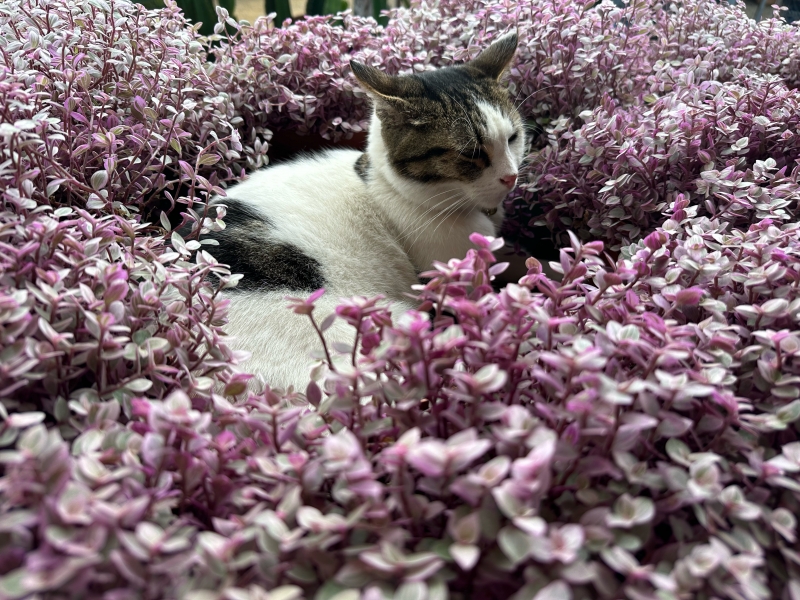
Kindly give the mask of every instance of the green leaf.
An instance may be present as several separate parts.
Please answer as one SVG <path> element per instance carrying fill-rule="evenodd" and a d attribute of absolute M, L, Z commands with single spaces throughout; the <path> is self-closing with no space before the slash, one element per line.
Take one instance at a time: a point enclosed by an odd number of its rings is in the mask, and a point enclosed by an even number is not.
<path fill-rule="evenodd" d="M 354 591 L 339 583 L 332 581 L 328 581 L 318 590 L 314 597 L 314 600 L 358 600 L 358 591 L 355 596 L 352 595 Z"/>
<path fill-rule="evenodd" d="M 626 575 L 638 567 L 638 563 L 635 557 L 627 551 L 620 547 L 616 546 L 609 549 L 603 549 L 600 554 L 604 562 L 612 569 L 618 573 Z"/>
<path fill-rule="evenodd" d="M 596 578 L 597 574 L 597 565 L 594 563 L 587 563 L 578 561 L 566 566 L 562 567 L 560 573 L 561 577 L 574 584 L 587 584 Z"/>
<path fill-rule="evenodd" d="M 9 600 L 15 600 L 23 597 L 27 595 L 28 591 L 24 583 L 26 572 L 26 568 L 20 568 L 0 578 L 0 596 Z"/>
<path fill-rule="evenodd" d="M 776 414 L 777 418 L 784 423 L 788 424 L 793 422 L 800 418 L 800 400 L 796 400 L 778 410 Z"/>
<path fill-rule="evenodd" d="M 564 581 L 555 581 L 544 587 L 534 596 L 533 600 L 572 600 L 572 592 L 569 586 Z"/>
<path fill-rule="evenodd" d="M 523 561 L 530 553 L 532 542 L 529 535 L 512 526 L 506 526 L 498 533 L 498 544 L 505 555 L 516 565 Z"/>
<path fill-rule="evenodd" d="M 108 173 L 104 170 L 99 170 L 92 175 L 90 179 L 90 183 L 93 189 L 100 190 L 104 188 L 108 182 Z"/>
<path fill-rule="evenodd" d="M 419 581 L 413 582 L 406 582 L 401 585 L 395 594 L 394 600 L 426 600 L 428 593 L 427 585 L 423 582 Z M 358 600 L 359 594 L 356 590 L 356 596 L 351 600 Z"/>
<path fill-rule="evenodd" d="M 265 528 L 270 537 L 278 541 L 281 540 L 289 534 L 289 528 L 279 516 L 273 511 L 267 511 L 257 516 L 255 522 Z"/>
<path fill-rule="evenodd" d="M 168 232 L 170 232 L 172 228 L 171 223 L 170 225 L 169 219 L 166 212 L 163 210 L 160 214 L 160 222 L 163 228 Z"/>
<path fill-rule="evenodd" d="M 690 466 L 691 462 L 689 458 L 691 451 L 688 445 L 676 438 L 672 438 L 667 441 L 665 448 L 667 453 L 673 461 L 684 466 Z"/>
<path fill-rule="evenodd" d="M 37 456 L 44 451 L 47 445 L 48 431 L 43 425 L 39 424 L 27 429 L 21 436 L 18 442 L 18 450 L 22 450 L 26 451 L 33 456 Z"/>
<path fill-rule="evenodd" d="M 0 532 L 7 532 L 12 531 L 18 528 L 25 528 L 33 526 L 37 521 L 37 515 L 33 511 L 27 510 L 16 510 L 0 516 Z"/>
<path fill-rule="evenodd" d="M 138 541 L 150 550 L 154 549 L 157 544 L 163 539 L 164 535 L 163 529 L 153 523 L 144 521 L 139 523 L 136 527 L 135 534 Z"/>
<path fill-rule="evenodd" d="M 198 164 L 201 166 L 213 165 L 220 161 L 221 157 L 217 154 L 205 154 L 199 157 Z"/>

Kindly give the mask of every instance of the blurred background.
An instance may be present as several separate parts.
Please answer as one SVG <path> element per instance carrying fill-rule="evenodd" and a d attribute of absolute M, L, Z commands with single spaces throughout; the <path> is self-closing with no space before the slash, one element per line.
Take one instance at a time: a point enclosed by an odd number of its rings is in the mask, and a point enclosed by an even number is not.
<path fill-rule="evenodd" d="M 286 0 L 282 2 L 275 0 L 235 0 L 236 8 L 236 18 L 245 19 L 251 22 L 257 18 L 270 12 L 278 12 L 278 20 L 281 20 L 281 15 L 286 13 L 287 9 L 292 17 L 300 17 L 306 14 L 326 14 L 333 13 L 353 7 L 354 0 L 325 0 L 321 1 L 309 0 Z M 377 8 L 371 0 L 359 2 L 355 0 L 356 4 L 357 14 L 378 16 L 380 10 L 397 6 L 397 1 L 377 2 Z M 266 5 L 271 5 L 268 11 Z"/>
<path fill-rule="evenodd" d="M 281 21 L 283 16 L 289 13 L 292 18 L 299 17 L 308 14 L 328 14 L 351 8 L 358 15 L 380 17 L 380 11 L 405 3 L 395 0 L 385 0 L 381 1 L 371 0 L 235 0 L 237 18 L 252 21 L 259 16 L 275 11 L 278 15 L 277 20 Z"/>
<path fill-rule="evenodd" d="M 246 20 L 253 23 L 258 17 L 275 12 L 277 24 L 288 18 L 299 18 L 305 15 L 314 15 L 331 14 L 350 8 L 358 15 L 374 17 L 385 24 L 385 18 L 380 15 L 383 10 L 409 4 L 408 0 L 176 0 L 188 18 L 195 22 L 203 22 L 201 33 L 208 34 L 212 32 L 213 26 L 217 21 L 215 10 L 216 5 L 224 7 L 238 20 Z M 163 0 L 136 0 L 148 8 L 163 8 Z"/>
<path fill-rule="evenodd" d="M 223 6 L 239 20 L 244 19 L 252 23 L 259 17 L 271 13 L 276 13 L 276 22 L 281 23 L 288 18 L 299 18 L 305 15 L 331 14 L 351 7 L 356 15 L 372 16 L 385 24 L 385 18 L 381 17 L 381 11 L 401 5 L 408 5 L 410 0 L 177 0 L 178 4 L 189 18 L 195 22 L 203 22 L 202 33 L 210 34 L 216 21 L 215 6 Z M 776 4 L 783 7 L 782 15 L 790 22 L 800 20 L 800 0 L 746 0 L 748 16 L 757 20 L 772 16 L 772 6 Z M 163 0 L 138 0 L 149 8 L 157 8 L 163 6 Z M 623 0 L 614 0 L 618 5 L 623 6 Z M 708 0 L 725 2 L 729 0 Z"/>

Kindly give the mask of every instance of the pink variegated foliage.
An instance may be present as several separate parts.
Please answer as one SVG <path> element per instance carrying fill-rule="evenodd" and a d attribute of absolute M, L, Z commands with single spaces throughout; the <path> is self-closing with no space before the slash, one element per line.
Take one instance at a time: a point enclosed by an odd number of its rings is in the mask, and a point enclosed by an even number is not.
<path fill-rule="evenodd" d="M 202 38 L 173 5 L 151 12 L 123 0 L 6 0 L 0 11 L 0 598 L 381 599 L 800 598 L 800 554 L 796 516 L 800 508 L 800 226 L 797 221 L 800 108 L 800 30 L 776 17 L 756 23 L 728 3 L 639 1 L 626 7 L 562 0 L 441 0 L 392 11 L 388 27 L 348 15 L 310 18 L 278 29 L 271 22 L 237 23 L 222 9 L 216 35 Z M 338 141 L 366 128 L 367 102 L 347 72 L 351 55 L 399 74 L 464 60 L 514 26 L 522 43 L 508 82 L 531 126 L 531 151 L 521 187 L 509 202 L 505 233 L 521 245 L 543 225 L 564 246 L 548 272 L 533 258 L 523 279 L 496 291 L 498 240 L 473 235 L 474 251 L 433 267 L 417 290 L 420 311 L 395 316 L 373 298 L 343 299 L 336 314 L 353 328 L 353 346 L 324 347 L 307 390 L 252 392 L 225 335 L 227 301 L 220 292 L 239 278 L 215 260 L 203 233 L 224 226 L 225 211 L 206 211 L 207 199 L 267 160 L 273 132 L 293 130 Z M 287 317 L 316 322 L 319 293 L 287 301 Z M 172 231 L 182 221 L 193 235 Z"/>

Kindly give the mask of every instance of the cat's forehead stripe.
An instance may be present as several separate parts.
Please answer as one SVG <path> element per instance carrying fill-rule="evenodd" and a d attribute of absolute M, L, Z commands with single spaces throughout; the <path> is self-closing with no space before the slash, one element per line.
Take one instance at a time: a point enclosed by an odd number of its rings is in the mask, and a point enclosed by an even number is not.
<path fill-rule="evenodd" d="M 505 89 L 494 80 L 485 77 L 473 69 L 461 66 L 429 71 L 401 78 L 401 95 L 407 103 L 407 112 L 393 113 L 391 108 L 379 105 L 376 112 L 382 123 L 381 135 L 385 141 L 391 163 L 399 174 L 421 182 L 452 180 L 467 182 L 476 181 L 492 163 L 495 143 L 507 140 L 519 124 L 518 114 Z"/>
<path fill-rule="evenodd" d="M 497 129 L 497 125 L 502 121 L 510 127 L 514 126 L 511 115 L 516 112 L 507 95 L 506 91 L 494 82 L 484 79 L 475 79 L 469 70 L 461 67 L 441 69 L 411 76 L 419 85 L 414 88 L 422 92 L 415 107 L 423 113 L 427 111 L 457 127 L 461 125 L 471 130 L 470 133 L 478 137 L 478 143 L 484 143 L 484 134 L 493 137 L 492 129 Z M 486 118 L 502 120 L 495 122 L 495 126 L 490 126 Z"/>

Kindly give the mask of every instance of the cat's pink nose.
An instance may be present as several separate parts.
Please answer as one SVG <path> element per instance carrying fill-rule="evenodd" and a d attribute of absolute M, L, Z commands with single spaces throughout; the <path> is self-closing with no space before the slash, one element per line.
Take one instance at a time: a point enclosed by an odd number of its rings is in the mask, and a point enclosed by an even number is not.
<path fill-rule="evenodd" d="M 509 174 L 500 178 L 500 182 L 509 189 L 513 189 L 516 184 L 517 178 L 517 174 Z"/>

